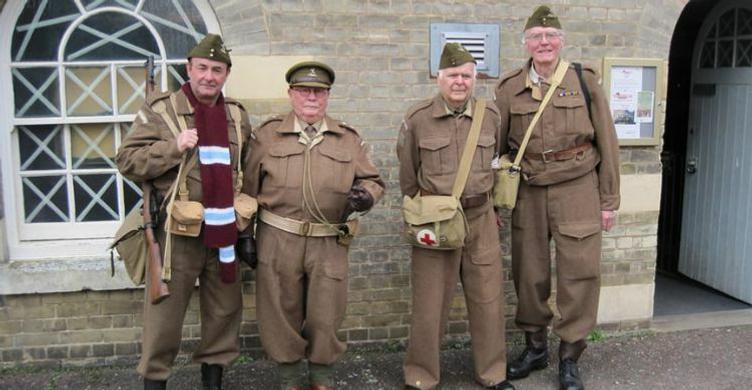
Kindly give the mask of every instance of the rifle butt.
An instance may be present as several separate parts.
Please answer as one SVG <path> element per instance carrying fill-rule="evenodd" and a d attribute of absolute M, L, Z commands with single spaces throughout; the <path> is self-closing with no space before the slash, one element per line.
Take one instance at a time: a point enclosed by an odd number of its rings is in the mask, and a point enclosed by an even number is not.
<path fill-rule="evenodd" d="M 159 245 L 154 243 L 148 247 L 150 252 L 149 261 L 149 298 L 152 304 L 157 304 L 170 296 L 169 290 L 167 284 L 161 279 L 162 271 L 161 255 Z"/>

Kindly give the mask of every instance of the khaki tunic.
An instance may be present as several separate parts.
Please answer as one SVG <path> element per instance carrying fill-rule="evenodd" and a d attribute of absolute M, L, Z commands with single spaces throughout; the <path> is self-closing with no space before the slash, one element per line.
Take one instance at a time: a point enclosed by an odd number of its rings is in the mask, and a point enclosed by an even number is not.
<path fill-rule="evenodd" d="M 193 356 L 194 361 L 211 364 L 229 365 L 239 354 L 239 344 L 238 337 L 242 310 L 240 277 L 232 284 L 223 284 L 219 277 L 217 249 L 207 248 L 203 243 L 203 235 L 195 238 L 172 236 L 172 277 L 168 285 L 171 296 L 157 305 L 152 305 L 148 299 L 148 284 L 145 290 L 142 356 L 137 371 L 147 379 L 163 380 L 170 376 L 172 364 L 180 348 L 183 320 L 198 277 L 200 283 L 201 341 Z M 147 102 L 137 115 L 131 132 L 123 141 L 117 155 L 117 164 L 121 173 L 131 181 L 140 182 L 151 180 L 163 199 L 175 181 L 182 156 L 177 147 L 176 139 L 158 111 L 166 108 L 175 125 L 179 126 L 177 115 L 184 116 L 188 128 L 194 128 L 193 109 L 182 91 L 175 92 L 176 110 L 172 109 L 169 98 L 170 93 L 159 94 Z M 200 166 L 196 163 L 187 176 L 187 184 L 191 200 L 202 201 Z M 226 108 L 233 175 L 235 180 L 239 145 L 234 122 Z M 236 101 L 226 98 L 225 105 L 235 104 L 241 108 L 242 120 L 243 156 L 247 155 L 251 129 L 243 107 Z M 165 213 L 162 209 L 157 235 L 163 250 L 165 240 L 164 227 Z"/>
<path fill-rule="evenodd" d="M 523 178 L 512 220 L 513 277 L 519 301 L 515 321 L 520 328 L 533 332 L 546 328 L 554 316 L 547 303 L 551 290 L 550 239 L 555 241 L 557 265 L 557 306 L 561 317 L 554 322 L 553 329 L 564 341 L 573 342 L 583 339 L 595 327 L 600 284 L 601 224 L 601 210 L 617 210 L 619 205 L 619 157 L 618 142 L 606 97 L 593 70 L 585 66 L 582 76 L 591 94 L 592 121 L 589 114 L 579 79 L 571 66 L 541 116 L 532 134 L 522 162 Z M 518 148 L 548 86 L 545 82 L 536 94 L 530 80 L 529 66 L 504 74 L 496 89 L 496 103 L 501 114 L 502 128 L 507 140 L 504 151 Z M 563 161 L 546 161 L 535 157 L 545 151 L 562 151 L 584 144 L 592 144 L 592 148 L 574 158 Z"/>
<path fill-rule="evenodd" d="M 334 363 L 346 349 L 346 344 L 335 336 L 344 318 L 347 300 L 348 248 L 337 243 L 337 237 L 303 237 L 283 231 L 259 221 L 256 232 L 259 262 L 257 272 L 257 313 L 261 342 L 267 354 L 276 362 L 291 363 L 306 358 L 312 363 L 328 365 Z M 312 182 L 319 208 L 329 222 L 342 222 L 346 215 L 347 195 L 353 185 L 359 184 L 373 196 L 375 202 L 383 196 L 384 186 L 378 171 L 369 158 L 366 147 L 356 131 L 344 123 L 325 116 L 326 130 L 317 134 L 309 145 L 308 138 L 295 127 L 295 115 L 291 111 L 287 116 L 271 119 L 260 126 L 251 142 L 253 151 L 245 163 L 245 192 L 258 199 L 259 207 L 278 215 L 300 221 L 317 222 L 304 208 L 302 187 L 305 149 L 310 147 Z"/>
<path fill-rule="evenodd" d="M 405 384 L 422 389 L 434 388 L 440 381 L 439 352 L 450 305 L 455 292 L 458 279 L 462 282 L 467 304 L 476 380 L 487 387 L 503 381 L 506 375 L 506 353 L 502 261 L 495 213 L 489 198 L 484 204 L 465 209 L 469 225 L 469 234 L 462 249 L 447 251 L 412 248 L 411 276 L 412 280 L 412 308 L 410 340 L 404 365 Z M 404 195 L 413 196 L 418 192 L 442 195 L 450 195 L 465 143 L 470 130 L 475 99 L 462 116 L 455 117 L 448 113 L 443 99 L 438 95 L 434 98 L 419 103 L 408 111 L 400 131 L 397 152 L 400 163 L 400 186 Z M 495 177 L 491 166 L 493 158 L 500 148 L 500 118 L 497 108 L 491 104 L 486 109 L 470 173 L 462 198 L 481 196 L 491 193 Z"/>

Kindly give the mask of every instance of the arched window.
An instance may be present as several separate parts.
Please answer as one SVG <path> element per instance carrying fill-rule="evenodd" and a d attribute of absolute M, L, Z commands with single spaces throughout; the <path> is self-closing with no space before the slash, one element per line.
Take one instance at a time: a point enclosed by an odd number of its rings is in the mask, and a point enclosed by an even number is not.
<path fill-rule="evenodd" d="M 752 67 L 752 9 L 746 8 L 731 8 L 721 14 L 708 30 L 704 37 L 697 67 L 707 69 Z"/>
<path fill-rule="evenodd" d="M 153 57 L 155 79 L 158 90 L 176 89 L 186 79 L 184 71 L 185 55 L 207 32 L 218 32 L 218 25 L 206 1 L 178 0 L 30 0 L 6 4 L 4 15 L 15 11 L 6 51 L 7 66 L 2 67 L 4 88 L 12 87 L 12 98 L 0 103 L 11 115 L 10 132 L 3 135 L 3 188 L 11 258 L 49 257 L 51 253 L 39 252 L 40 244 L 62 257 L 89 254 L 102 250 L 120 221 L 131 209 L 140 205 L 140 192 L 137 185 L 123 179 L 113 160 L 118 147 L 145 98 L 146 58 Z M 67 243 L 72 252 L 59 251 Z"/>

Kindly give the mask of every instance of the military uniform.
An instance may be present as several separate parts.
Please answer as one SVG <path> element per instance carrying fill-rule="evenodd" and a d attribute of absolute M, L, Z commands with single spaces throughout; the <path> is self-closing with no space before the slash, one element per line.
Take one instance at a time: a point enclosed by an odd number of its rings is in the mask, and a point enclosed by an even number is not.
<path fill-rule="evenodd" d="M 500 245 L 493 203 L 490 199 L 495 177 L 491 162 L 499 150 L 502 141 L 500 116 L 496 107 L 491 105 L 486 108 L 478 141 L 467 182 L 461 200 L 470 228 L 463 248 L 449 251 L 425 249 L 413 247 L 411 271 L 413 297 L 410 340 L 404 365 L 405 383 L 410 386 L 423 389 L 433 388 L 440 382 L 439 349 L 458 278 L 461 279 L 466 298 L 476 379 L 487 387 L 505 381 L 506 360 L 503 280 Z M 407 113 L 399 134 L 397 153 L 400 163 L 400 185 L 403 194 L 411 197 L 417 194 L 450 195 L 466 140 L 473 120 L 475 100 L 471 98 L 464 111 L 455 117 L 440 95 L 413 106 Z"/>
<path fill-rule="evenodd" d="M 556 245 L 557 305 L 561 317 L 554 322 L 553 329 L 566 343 L 582 341 L 595 326 L 600 283 L 601 225 L 601 210 L 616 210 L 619 205 L 619 156 L 618 143 L 607 101 L 593 69 L 585 67 L 581 75 L 592 99 L 590 115 L 577 73 L 571 66 L 541 116 L 533 132 L 521 163 L 523 177 L 512 219 L 512 242 L 513 276 L 519 301 L 516 318 L 517 326 L 528 332 L 544 331 L 554 316 L 547 303 L 551 281 L 549 242 L 552 237 Z M 529 61 L 525 68 L 509 72 L 502 77 L 496 89 L 496 104 L 499 108 L 504 138 L 508 140 L 502 152 L 518 150 L 530 122 L 548 88 L 544 81 L 539 87 L 531 81 Z"/>
<path fill-rule="evenodd" d="M 347 217 L 348 193 L 353 185 L 360 185 L 377 201 L 383 196 L 384 186 L 378 171 L 367 155 L 367 148 L 357 132 L 349 125 L 326 116 L 317 125 L 317 134 L 309 136 L 303 130 L 306 125 L 297 119 L 294 111 L 285 116 L 270 119 L 257 129 L 251 142 L 253 152 L 245 164 L 245 191 L 258 200 L 260 211 L 256 234 L 258 254 L 257 285 L 257 315 L 262 346 L 271 359 L 279 363 L 294 363 L 306 358 L 309 363 L 328 366 L 334 363 L 346 349 L 346 344 L 338 339 L 336 334 L 344 318 L 347 300 L 348 246 L 338 243 L 338 236 L 326 230 L 304 205 L 305 160 L 308 153 L 310 178 L 317 206 L 324 218 L 336 227 Z M 316 224 L 319 231 L 302 229 Z"/>
<path fill-rule="evenodd" d="M 170 368 L 180 348 L 183 320 L 197 277 L 200 281 L 201 341 L 193 356 L 194 361 L 226 366 L 239 356 L 238 338 L 242 307 L 240 277 L 232 284 L 221 283 L 218 271 L 217 249 L 206 248 L 201 237 L 172 236 L 172 277 L 168 284 L 171 296 L 158 304 L 151 304 L 147 295 L 144 305 L 143 343 L 141 360 L 137 370 L 145 378 L 164 381 L 170 374 Z M 136 116 L 132 132 L 126 137 L 117 154 L 117 164 L 120 171 L 126 178 L 135 182 L 151 181 L 162 199 L 176 180 L 182 156 L 177 147 L 176 139 L 160 113 L 165 110 L 175 125 L 179 125 L 178 116 L 184 117 L 188 128 L 194 128 L 193 109 L 185 94 L 181 91 L 159 94 L 149 100 Z M 235 123 L 229 112 L 228 105 L 235 105 L 241 108 L 243 155 L 247 154 L 251 130 L 245 111 L 237 101 L 225 98 L 232 167 L 237 166 L 238 150 L 241 141 L 237 139 Z M 191 200 L 202 201 L 202 190 L 199 164 L 195 164 L 188 174 L 186 180 Z M 163 207 L 160 214 L 160 225 L 156 232 L 163 249 L 165 241 L 164 225 L 165 215 Z M 171 94 L 175 100 L 175 110 L 170 102 Z M 233 169 L 233 181 L 238 173 Z M 149 287 L 144 290 L 148 296 Z"/>

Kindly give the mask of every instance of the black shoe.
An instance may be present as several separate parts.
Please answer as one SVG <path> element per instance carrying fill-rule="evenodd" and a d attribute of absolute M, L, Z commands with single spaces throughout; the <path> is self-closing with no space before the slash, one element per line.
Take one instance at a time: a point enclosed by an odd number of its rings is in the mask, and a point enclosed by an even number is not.
<path fill-rule="evenodd" d="M 144 378 L 144 390 L 166 390 L 166 380 L 152 380 Z"/>
<path fill-rule="evenodd" d="M 579 375 L 579 370 L 576 362 L 571 359 L 563 359 L 559 365 L 559 372 L 560 390 L 584 390 L 584 387 Z"/>
<path fill-rule="evenodd" d="M 221 365 L 202 363 L 201 366 L 201 374 L 202 386 L 203 390 L 222 390 L 222 378 L 223 368 Z"/>
<path fill-rule="evenodd" d="M 521 379 L 527 377 L 532 371 L 539 370 L 546 368 L 549 365 L 548 348 L 540 349 L 527 346 L 518 358 L 508 364 L 507 369 L 507 379 L 512 380 Z"/>
<path fill-rule="evenodd" d="M 488 389 L 499 390 L 515 390 L 515 388 L 512 383 L 507 380 L 505 380 L 493 386 L 489 387 L 488 388 Z"/>

